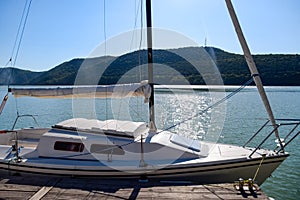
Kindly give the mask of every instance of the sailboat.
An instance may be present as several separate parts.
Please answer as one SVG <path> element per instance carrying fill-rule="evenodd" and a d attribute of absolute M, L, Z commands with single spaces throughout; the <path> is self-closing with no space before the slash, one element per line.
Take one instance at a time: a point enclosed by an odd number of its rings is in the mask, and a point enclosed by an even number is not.
<path fill-rule="evenodd" d="M 134 96 L 143 96 L 149 104 L 149 123 L 128 121 L 112 119 L 104 120 L 80 118 L 72 118 L 58 123 L 50 128 L 36 128 L 2 131 L 0 138 L 0 169 L 4 171 L 38 175 L 43 174 L 59 176 L 77 176 L 88 177 L 137 179 L 142 178 L 161 180 L 183 180 L 194 181 L 198 183 L 212 183 L 233 182 L 238 180 L 251 178 L 260 186 L 272 173 L 290 154 L 283 150 L 290 141 L 284 143 L 280 137 L 278 131 L 284 124 L 277 124 L 274 117 L 255 65 L 240 28 L 231 2 L 226 0 L 227 5 L 239 38 L 241 42 L 252 76 L 268 112 L 270 122 L 274 128 L 257 147 L 238 146 L 229 144 L 212 143 L 188 138 L 166 130 L 158 130 L 155 124 L 152 42 L 151 0 L 146 0 L 148 57 L 148 80 L 138 83 L 104 86 L 68 88 L 16 88 L 10 87 L 9 90 L 15 97 L 24 96 L 40 97 L 44 98 L 51 97 L 72 97 L 75 93 L 77 97 L 87 98 L 91 97 L 102 98 L 120 98 Z M 278 146 L 275 150 L 261 149 L 262 144 L 274 133 L 278 140 Z M 267 124 L 266 123 L 246 144 L 254 138 Z"/>

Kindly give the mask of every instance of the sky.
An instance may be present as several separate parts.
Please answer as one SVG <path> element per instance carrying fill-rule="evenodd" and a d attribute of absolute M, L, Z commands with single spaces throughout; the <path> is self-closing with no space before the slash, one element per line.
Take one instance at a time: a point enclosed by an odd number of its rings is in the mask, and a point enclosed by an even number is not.
<path fill-rule="evenodd" d="M 141 27 L 140 8 L 140 0 L 32 0 L 18 55 L 14 67 L 36 71 L 45 71 L 74 58 L 86 58 L 100 45 L 107 44 L 104 42 L 112 40 L 127 32 Z M 242 54 L 241 49 L 226 7 L 225 0 L 152 0 L 152 19 L 153 27 L 174 32 L 184 36 L 200 46 L 204 46 L 205 42 L 209 46 L 217 47 L 229 52 Z M 252 54 L 300 54 L 300 0 L 287 0 L 283 1 L 277 0 L 232 0 L 235 9 Z M 8 67 L 13 64 L 8 62 L 11 57 L 19 25 L 26 0 L 0 0 L 0 67 Z M 128 42 L 117 41 L 115 47 L 125 46 L 128 51 L 132 50 Z M 105 53 L 108 55 L 116 53 L 107 45 Z M 161 48 L 157 43 L 154 37 L 153 46 Z M 163 48 L 175 47 L 167 44 Z M 177 43 L 176 39 L 172 39 L 175 45 Z"/>

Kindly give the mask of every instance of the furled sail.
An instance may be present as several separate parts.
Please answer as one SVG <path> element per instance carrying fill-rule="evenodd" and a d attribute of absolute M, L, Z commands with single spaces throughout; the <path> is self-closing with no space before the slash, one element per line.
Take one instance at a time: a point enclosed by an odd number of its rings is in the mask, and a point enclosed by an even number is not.
<path fill-rule="evenodd" d="M 19 97 L 28 96 L 42 98 L 122 98 L 138 96 L 144 96 L 146 103 L 149 99 L 151 94 L 151 88 L 147 81 L 142 81 L 141 83 L 119 84 L 114 85 L 94 86 L 83 86 L 61 87 L 53 87 L 47 88 L 42 87 L 38 88 L 39 87 L 27 88 L 21 88 L 15 87 L 17 88 L 10 87 L 9 90 L 15 97 Z"/>

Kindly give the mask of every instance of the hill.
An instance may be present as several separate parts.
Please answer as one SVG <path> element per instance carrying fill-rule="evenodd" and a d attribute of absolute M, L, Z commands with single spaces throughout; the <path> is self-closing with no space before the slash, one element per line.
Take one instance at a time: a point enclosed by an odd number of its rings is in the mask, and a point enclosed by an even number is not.
<path fill-rule="evenodd" d="M 28 70 L 24 70 L 10 67 L 6 68 L 0 68 L 0 85 L 9 85 L 7 84 L 16 85 L 20 85 L 27 84 L 34 80 L 38 77 L 42 75 L 45 72 L 33 72 Z"/>
<path fill-rule="evenodd" d="M 154 71 L 155 77 L 153 82 L 161 84 L 222 84 L 217 75 L 219 71 L 225 85 L 241 85 L 251 77 L 243 55 L 230 53 L 217 48 L 209 47 L 186 47 L 186 48 L 163 50 L 153 50 Z M 17 69 L 0 68 L 0 84 L 8 84 L 9 70 L 13 72 L 11 76 L 13 81 L 9 84 L 26 85 L 55 85 L 92 84 L 110 84 L 132 82 L 137 82 L 147 78 L 147 67 L 146 69 L 147 54 L 146 50 L 132 52 L 118 57 L 109 56 L 83 59 L 75 59 L 61 64 L 45 72 L 34 72 Z M 267 55 L 254 55 L 254 59 L 262 78 L 264 85 L 296 86 L 300 86 L 300 55 L 269 54 Z"/>

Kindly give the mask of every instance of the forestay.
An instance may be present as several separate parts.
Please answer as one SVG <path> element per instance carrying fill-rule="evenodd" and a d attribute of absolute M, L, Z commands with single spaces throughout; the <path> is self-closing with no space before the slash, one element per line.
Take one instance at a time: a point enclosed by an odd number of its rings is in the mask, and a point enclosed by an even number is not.
<path fill-rule="evenodd" d="M 151 88 L 147 81 L 144 81 L 140 83 L 120 84 L 113 85 L 95 86 L 78 86 L 62 87 L 40 88 L 35 87 L 31 88 L 9 88 L 9 92 L 11 92 L 15 97 L 19 97 L 28 96 L 42 98 L 122 98 L 138 96 L 144 96 L 146 103 L 149 99 L 151 94 Z"/>

